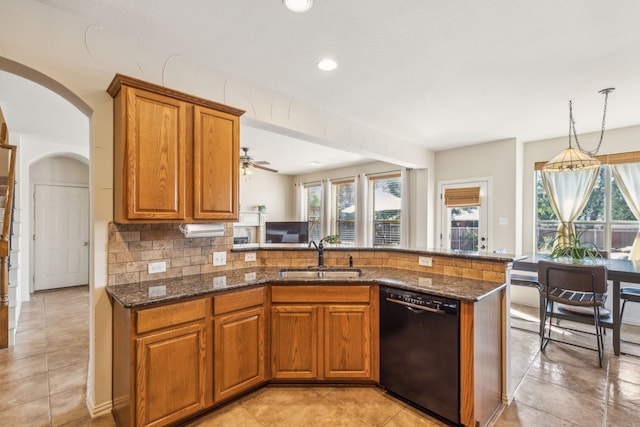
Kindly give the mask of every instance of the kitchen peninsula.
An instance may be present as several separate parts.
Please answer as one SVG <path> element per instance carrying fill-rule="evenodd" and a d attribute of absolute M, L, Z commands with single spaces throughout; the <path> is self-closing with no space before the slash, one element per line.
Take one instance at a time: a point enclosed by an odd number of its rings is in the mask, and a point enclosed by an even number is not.
<path fill-rule="evenodd" d="M 320 278 L 282 277 L 282 269 L 303 270 L 317 262 L 317 251 L 299 247 L 234 248 L 227 254 L 229 262 L 225 268 L 210 273 L 109 285 L 107 290 L 113 301 L 113 391 L 114 413 L 120 425 L 161 425 L 189 419 L 270 382 L 291 383 L 359 383 L 377 385 L 380 381 L 379 330 L 379 285 L 460 300 L 459 356 L 460 424 L 469 426 L 487 425 L 507 401 L 508 379 L 508 278 L 514 257 L 506 255 L 376 248 L 329 247 L 324 254 L 326 269 L 360 272 L 357 277 Z M 419 265 L 420 256 L 429 258 L 430 266 Z M 354 267 L 348 268 L 350 256 Z"/>

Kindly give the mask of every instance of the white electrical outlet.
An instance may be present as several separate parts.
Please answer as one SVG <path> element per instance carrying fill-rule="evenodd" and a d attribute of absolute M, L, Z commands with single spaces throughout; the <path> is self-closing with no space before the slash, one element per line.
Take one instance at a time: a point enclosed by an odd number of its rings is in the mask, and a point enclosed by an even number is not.
<path fill-rule="evenodd" d="M 256 272 L 248 272 L 250 273 L 245 273 L 245 282 L 253 281 L 256 280 L 257 276 Z"/>
<path fill-rule="evenodd" d="M 163 261 L 159 262 L 148 263 L 148 274 L 154 274 L 166 272 L 166 262 Z"/>
<path fill-rule="evenodd" d="M 148 295 L 150 298 L 155 297 L 161 297 L 166 295 L 166 285 L 160 285 L 158 286 L 152 286 L 148 288 Z"/>
<path fill-rule="evenodd" d="M 226 286 L 226 275 L 221 276 L 215 277 L 213 279 L 213 288 L 216 289 L 225 288 Z"/>
<path fill-rule="evenodd" d="M 213 266 L 222 266 L 226 265 L 226 252 L 214 252 L 213 255 Z"/>
<path fill-rule="evenodd" d="M 419 262 L 418 262 L 420 266 L 426 266 L 431 267 L 432 265 L 432 258 L 430 257 L 420 256 L 419 258 Z"/>
<path fill-rule="evenodd" d="M 419 277 L 419 285 L 428 286 L 432 285 L 432 278 L 424 277 Z"/>
<path fill-rule="evenodd" d="M 254 252 L 248 252 L 250 253 L 245 253 L 245 262 L 255 262 L 256 260 L 256 253 Z"/>

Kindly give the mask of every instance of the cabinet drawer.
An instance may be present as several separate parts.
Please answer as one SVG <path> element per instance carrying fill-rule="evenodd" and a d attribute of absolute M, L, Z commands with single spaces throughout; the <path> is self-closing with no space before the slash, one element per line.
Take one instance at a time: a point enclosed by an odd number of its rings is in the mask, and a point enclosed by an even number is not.
<path fill-rule="evenodd" d="M 136 332 L 139 334 L 158 329 L 202 319 L 206 316 L 206 299 L 199 299 L 157 307 L 138 311 L 137 316 Z"/>
<path fill-rule="evenodd" d="M 358 286 L 308 285 L 295 285 L 291 286 L 272 286 L 272 303 L 350 303 L 355 302 L 368 303 L 370 298 L 369 286 Z"/>
<path fill-rule="evenodd" d="M 255 288 L 233 292 L 214 297 L 214 314 L 217 315 L 264 304 L 265 296 L 264 287 Z"/>

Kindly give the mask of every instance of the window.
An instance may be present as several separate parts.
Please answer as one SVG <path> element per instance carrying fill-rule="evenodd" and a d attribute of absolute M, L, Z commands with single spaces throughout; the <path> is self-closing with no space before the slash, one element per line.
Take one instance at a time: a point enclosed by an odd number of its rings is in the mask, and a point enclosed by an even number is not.
<path fill-rule="evenodd" d="M 595 244 L 601 251 L 605 251 L 609 258 L 627 259 L 640 225 L 629 208 L 612 173 L 609 164 L 602 164 L 594 188 L 583 211 L 574 223 L 577 234 L 581 242 L 589 242 Z M 552 209 L 542 183 L 542 174 L 540 170 L 536 170 L 536 237 L 537 253 L 547 253 L 551 251 L 559 221 Z"/>
<path fill-rule="evenodd" d="M 443 226 L 444 234 L 442 244 L 447 249 L 473 251 L 486 250 L 486 204 L 487 184 L 485 180 L 465 183 L 443 184 L 441 188 L 441 193 L 443 201 L 443 208 L 442 217 L 444 222 Z"/>
<path fill-rule="evenodd" d="M 321 239 L 322 192 L 322 187 L 320 182 L 315 183 L 309 183 L 304 185 L 305 205 L 305 210 L 306 218 L 309 223 L 309 229 L 310 239 L 317 240 Z"/>
<path fill-rule="evenodd" d="M 354 179 L 337 181 L 332 183 L 334 200 L 333 205 L 334 210 L 333 215 L 332 233 L 338 236 L 339 240 L 343 243 L 355 243 L 356 196 L 356 188 Z"/>
<path fill-rule="evenodd" d="M 400 244 L 401 193 L 401 177 L 400 173 L 394 173 L 389 175 L 369 177 L 369 211 L 371 236 L 371 240 L 374 246 L 392 246 Z"/>

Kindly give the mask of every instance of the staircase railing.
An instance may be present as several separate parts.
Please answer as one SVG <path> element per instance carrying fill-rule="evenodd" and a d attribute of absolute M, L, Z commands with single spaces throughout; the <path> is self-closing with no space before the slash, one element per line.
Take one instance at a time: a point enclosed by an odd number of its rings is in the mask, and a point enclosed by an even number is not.
<path fill-rule="evenodd" d="M 9 317 L 9 262 L 11 231 L 12 222 L 15 180 L 16 154 L 16 146 L 8 145 L 8 131 L 5 123 L 2 123 L 0 131 L 0 149 L 9 150 L 9 163 L 5 207 L 0 238 L 0 348 L 7 348 L 9 343 L 9 331 L 8 327 Z"/>

